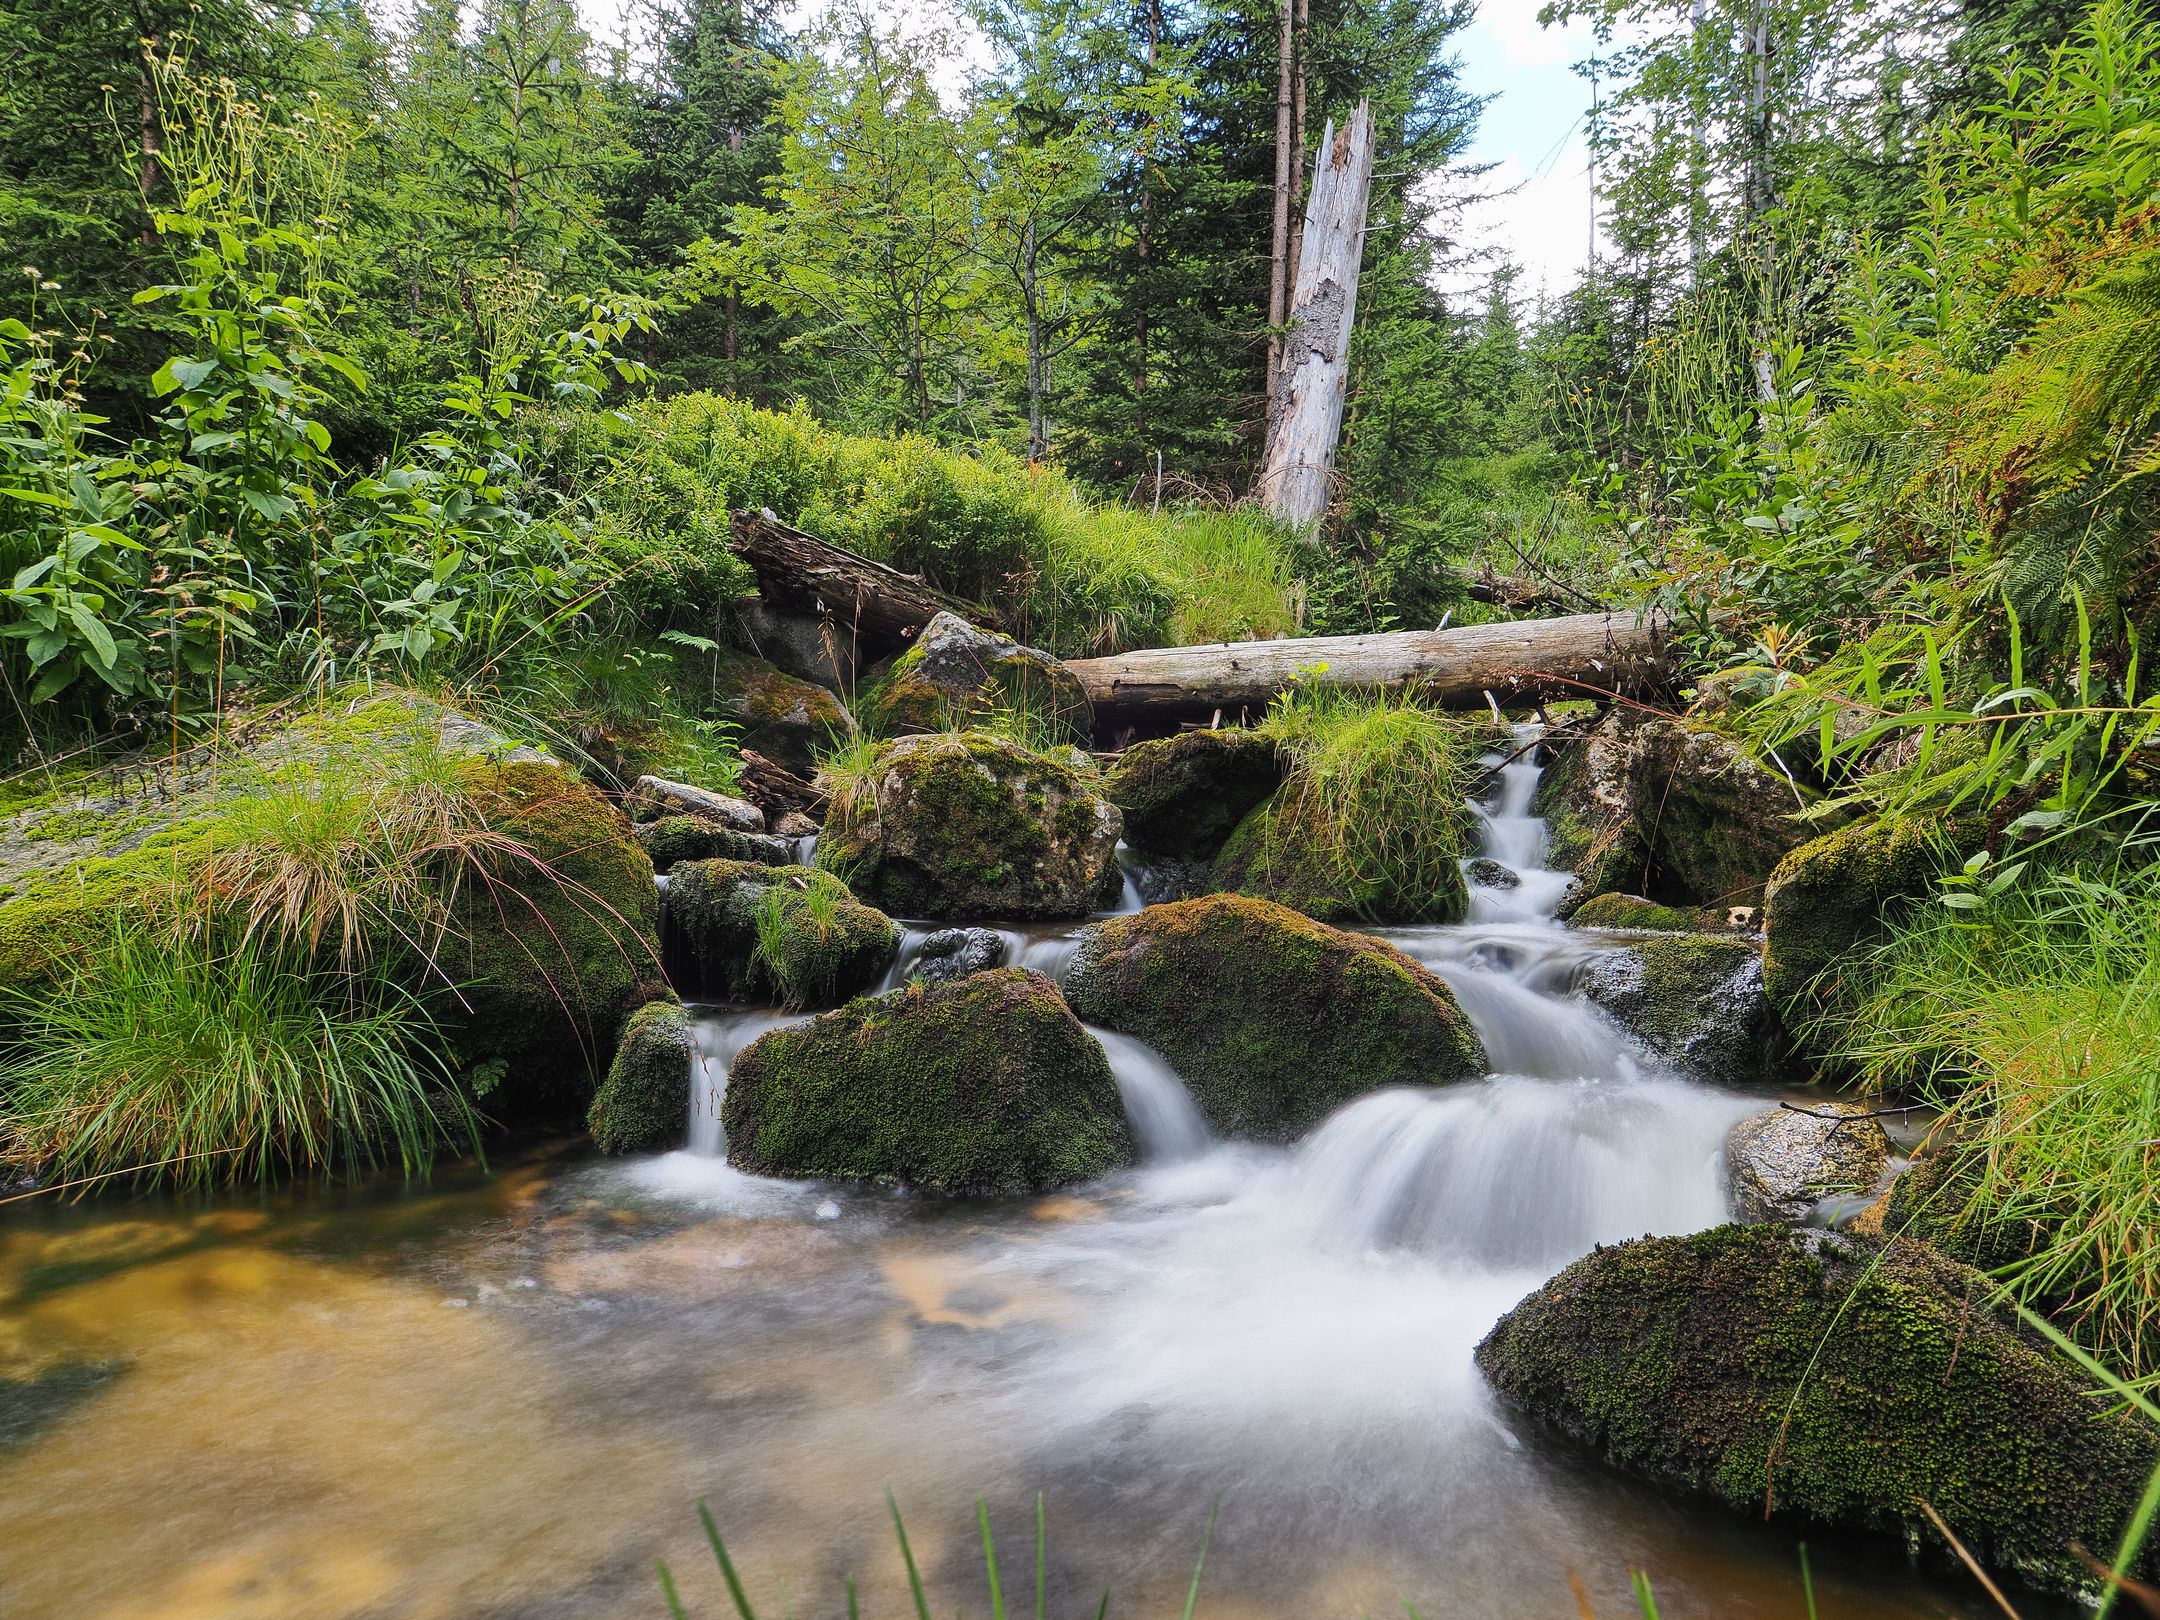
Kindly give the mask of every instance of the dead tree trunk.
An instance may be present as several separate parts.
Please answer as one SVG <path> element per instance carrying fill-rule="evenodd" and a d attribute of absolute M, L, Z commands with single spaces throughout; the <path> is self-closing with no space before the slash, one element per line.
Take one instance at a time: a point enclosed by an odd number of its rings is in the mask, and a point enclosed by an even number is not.
<path fill-rule="evenodd" d="M 1341 428 L 1373 158 L 1371 105 L 1362 102 L 1345 128 L 1327 127 L 1310 191 L 1284 353 L 1271 379 L 1270 431 L 1257 494 L 1284 521 L 1301 526 L 1318 521 L 1329 505 L 1334 461 Z"/>
<path fill-rule="evenodd" d="M 1156 649 L 1069 663 L 1097 710 L 1099 723 L 1157 722 L 1256 712 L 1302 677 L 1330 686 L 1390 689 L 1410 687 L 1448 706 L 1518 705 L 1549 698 L 1586 697 L 1654 691 L 1664 678 L 1664 624 L 1654 617 L 1599 613 L 1440 630 L 1236 643 Z"/>
<path fill-rule="evenodd" d="M 779 607 L 835 622 L 860 644 L 887 649 L 908 641 L 939 611 L 951 610 L 977 625 L 998 629 L 998 617 L 985 608 L 935 590 L 920 578 L 856 554 L 778 521 L 769 513 L 739 510 L 731 514 L 731 543 L 756 574 L 761 595 Z"/>

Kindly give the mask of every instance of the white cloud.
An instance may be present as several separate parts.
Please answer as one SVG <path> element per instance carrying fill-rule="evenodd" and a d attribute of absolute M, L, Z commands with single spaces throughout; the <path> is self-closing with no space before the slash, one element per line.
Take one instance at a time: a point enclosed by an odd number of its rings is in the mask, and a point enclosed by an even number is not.
<path fill-rule="evenodd" d="M 1542 0 L 1481 0 L 1471 34 L 1484 33 L 1507 66 L 1516 70 L 1569 65 L 1587 54 L 1593 41 L 1590 28 L 1579 20 L 1563 27 L 1545 28 L 1537 21 Z"/>

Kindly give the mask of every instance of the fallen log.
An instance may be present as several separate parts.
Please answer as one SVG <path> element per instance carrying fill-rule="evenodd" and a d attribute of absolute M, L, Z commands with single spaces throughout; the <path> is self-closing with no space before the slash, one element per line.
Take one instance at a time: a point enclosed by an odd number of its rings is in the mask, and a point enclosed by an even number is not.
<path fill-rule="evenodd" d="M 938 591 L 922 579 L 844 549 L 779 521 L 770 511 L 735 510 L 731 515 L 731 544 L 755 572 L 762 597 L 779 607 L 830 621 L 855 640 L 889 649 L 907 642 L 939 611 L 952 611 L 972 623 L 998 629 L 997 617 L 985 608 Z"/>
<path fill-rule="evenodd" d="M 1557 698 L 1627 695 L 1656 689 L 1664 677 L 1664 621 L 1631 613 L 1595 613 L 1435 630 L 1219 644 L 1147 650 L 1069 663 L 1103 720 L 1131 722 L 1256 712 L 1306 673 L 1323 685 L 1375 689 L 1411 688 L 1451 706 L 1516 706 Z"/>

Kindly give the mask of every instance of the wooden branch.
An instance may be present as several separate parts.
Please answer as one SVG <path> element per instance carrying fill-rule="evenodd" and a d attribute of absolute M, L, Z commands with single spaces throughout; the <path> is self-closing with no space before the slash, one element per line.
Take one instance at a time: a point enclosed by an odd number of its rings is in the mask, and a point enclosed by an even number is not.
<path fill-rule="evenodd" d="M 1519 611 L 1602 606 L 1595 599 L 1561 583 L 1527 577 L 1501 575 L 1488 565 L 1474 573 L 1458 572 L 1456 576 L 1470 600 Z"/>
<path fill-rule="evenodd" d="M 1438 630 L 1236 643 L 1149 650 L 1070 663 L 1102 719 L 1149 717 L 1164 719 L 1261 708 L 1307 673 L 1322 685 L 1380 689 L 1411 688 L 1451 706 L 1484 707 L 1488 698 L 1516 707 L 1547 697 L 1613 696 L 1658 688 L 1665 676 L 1663 620 L 1630 614 L 1601 613 Z"/>
<path fill-rule="evenodd" d="M 907 643 L 938 611 L 951 611 L 977 625 L 1000 629 L 997 616 L 982 606 L 940 592 L 920 579 L 832 544 L 779 521 L 770 512 L 738 510 L 731 514 L 731 544 L 755 572 L 762 596 L 788 610 L 834 621 L 863 642 L 888 646 Z"/>

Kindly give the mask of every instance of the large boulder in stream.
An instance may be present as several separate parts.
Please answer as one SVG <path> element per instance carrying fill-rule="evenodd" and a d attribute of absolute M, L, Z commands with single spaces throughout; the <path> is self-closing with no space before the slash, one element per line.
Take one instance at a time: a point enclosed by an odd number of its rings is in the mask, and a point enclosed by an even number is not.
<path fill-rule="evenodd" d="M 1058 659 L 999 633 L 978 628 L 951 612 L 937 613 L 869 694 L 868 711 L 873 730 L 886 735 L 961 729 L 997 713 L 1025 714 L 1051 740 L 1085 746 L 1093 739 L 1094 709 L 1077 676 Z"/>
<path fill-rule="evenodd" d="M 880 1180 L 953 1194 L 1018 1194 L 1086 1182 L 1132 1161 L 1133 1140 L 1103 1047 L 1077 1022 L 1050 979 L 1022 969 L 996 969 L 959 980 L 864 998 L 805 1024 L 769 1032 L 738 1054 L 730 1072 L 722 1113 L 731 1164 L 758 1175 Z"/>
<path fill-rule="evenodd" d="M 1122 884 L 1115 857 L 1123 819 L 1096 790 L 1083 758 L 1072 751 L 1038 752 L 985 732 L 908 736 L 882 745 L 860 779 L 835 786 L 826 826 L 817 846 L 818 866 L 844 874 L 858 893 L 895 915 L 950 920 L 1041 920 L 1082 917 L 1115 899 Z"/>
<path fill-rule="evenodd" d="M 1917 1242 L 1873 1243 L 1764 1225 L 1621 1243 L 1580 1259 L 1505 1315 L 1477 1350 L 1477 1362 L 1501 1398 L 1540 1425 L 1656 1487 L 1710 1496 L 1745 1512 L 1942 1544 L 1919 1503 L 1928 1502 L 1986 1567 L 2061 1588 L 2086 1584 L 2068 1543 L 2112 1552 L 2156 1464 L 2156 1436 L 1997 1307 L 1987 1278 Z"/>
<path fill-rule="evenodd" d="M 1205 862 L 1212 859 L 1244 818 L 1270 797 L 1283 782 L 1284 767 L 1274 743 L 1255 731 L 1226 728 L 1194 731 L 1137 742 L 1125 751 L 1108 778 L 1108 796 L 1124 815 L 1126 842 L 1135 850 L 1153 859 Z"/>
<path fill-rule="evenodd" d="M 1382 941 L 1333 928 L 1267 901 L 1227 894 L 1146 908 L 1099 924 L 1084 939 L 1065 978 L 1068 1001 L 1086 1022 L 1138 1038 L 1160 1052 L 1187 1084 L 1203 1114 L 1224 1134 L 1281 1141 L 1297 1138 L 1347 1101 L 1386 1086 L 1442 1084 L 1483 1074 L 1487 1066 L 1482 1044 L 1445 983 L 1429 970 Z"/>
<path fill-rule="evenodd" d="M 666 925 L 678 980 L 698 991 L 742 998 L 772 993 L 794 1009 L 833 1004 L 872 986 L 883 973 L 898 939 L 893 919 L 860 901 L 831 873 L 797 866 L 777 867 L 728 859 L 681 862 L 670 874 Z"/>
<path fill-rule="evenodd" d="M 603 1153 L 622 1154 L 660 1151 L 680 1145 L 685 1133 L 692 1073 L 698 1056 L 690 1019 L 681 1003 L 672 999 L 652 1001 L 634 1013 L 626 1025 L 609 1071 L 596 1092 L 587 1115 L 588 1130 Z"/>
<path fill-rule="evenodd" d="M 1729 935 L 1660 934 L 1596 952 L 1579 971 L 1580 990 L 1647 1046 L 1685 1072 L 1726 1084 L 1776 1078 L 1786 1053 L 1783 1029 L 1765 991 L 1760 950 L 1753 940 Z"/>

